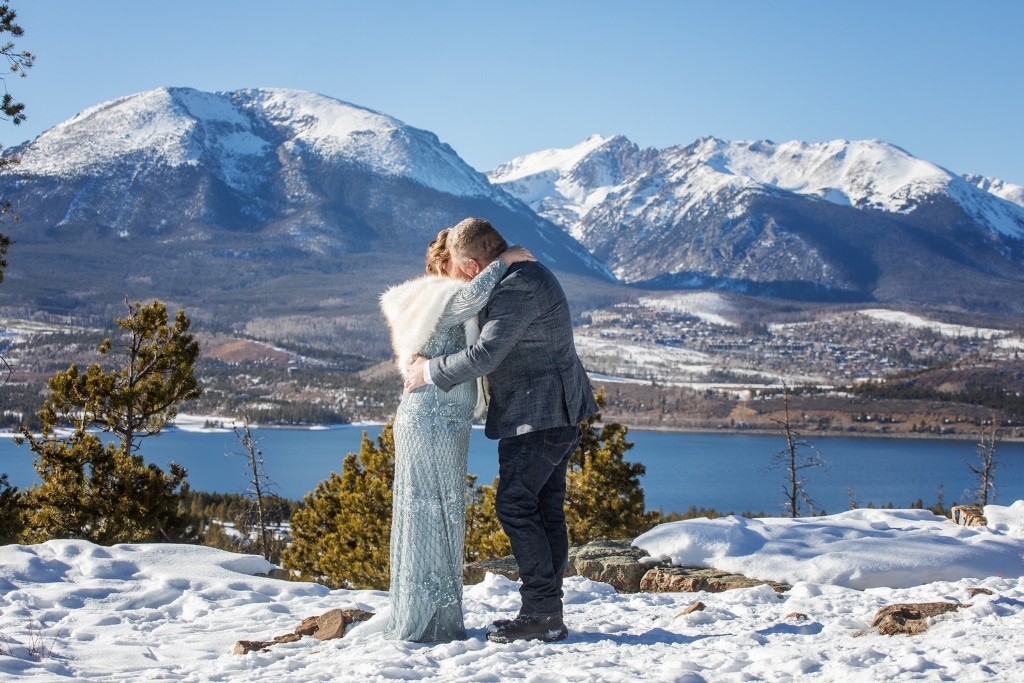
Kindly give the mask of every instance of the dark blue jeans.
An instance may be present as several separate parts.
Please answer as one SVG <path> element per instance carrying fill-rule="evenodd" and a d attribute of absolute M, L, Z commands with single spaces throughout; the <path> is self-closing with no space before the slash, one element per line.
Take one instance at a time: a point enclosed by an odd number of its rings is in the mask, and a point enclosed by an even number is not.
<path fill-rule="evenodd" d="M 496 496 L 496 514 L 510 540 L 513 553 L 517 561 L 521 580 L 522 615 L 549 616 L 562 615 L 562 582 L 568 559 L 568 541 L 564 508 L 567 466 L 571 455 L 580 441 L 580 431 L 578 426 L 545 429 L 499 440 L 499 481 Z"/>

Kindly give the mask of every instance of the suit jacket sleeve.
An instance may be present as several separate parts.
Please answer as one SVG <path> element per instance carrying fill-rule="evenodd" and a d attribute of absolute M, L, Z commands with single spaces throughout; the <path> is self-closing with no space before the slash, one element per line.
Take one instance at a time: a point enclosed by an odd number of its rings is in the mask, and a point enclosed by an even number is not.
<path fill-rule="evenodd" d="M 513 269 L 499 284 L 485 310 L 486 319 L 477 342 L 458 353 L 429 360 L 431 378 L 437 387 L 446 391 L 459 384 L 493 372 L 517 343 L 529 324 L 539 313 L 531 283 Z"/>
<path fill-rule="evenodd" d="M 449 301 L 437 324 L 438 328 L 452 327 L 457 324 L 461 324 L 475 317 L 487 304 L 494 290 L 508 270 L 508 266 L 500 258 L 496 258 L 481 272 L 457 291 Z"/>

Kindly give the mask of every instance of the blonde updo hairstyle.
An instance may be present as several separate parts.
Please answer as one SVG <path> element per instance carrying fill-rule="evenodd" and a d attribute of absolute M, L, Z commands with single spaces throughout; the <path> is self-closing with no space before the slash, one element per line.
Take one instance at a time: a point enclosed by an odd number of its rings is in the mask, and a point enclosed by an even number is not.
<path fill-rule="evenodd" d="M 445 229 L 438 233 L 437 237 L 429 243 L 426 255 L 426 273 L 434 275 L 445 276 L 451 256 L 447 246 L 447 240 L 449 229 Z"/>

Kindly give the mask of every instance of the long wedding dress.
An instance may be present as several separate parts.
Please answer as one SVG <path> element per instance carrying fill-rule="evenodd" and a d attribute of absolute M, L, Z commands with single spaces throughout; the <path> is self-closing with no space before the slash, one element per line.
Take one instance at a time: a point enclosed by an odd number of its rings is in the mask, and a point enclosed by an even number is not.
<path fill-rule="evenodd" d="M 418 642 L 437 642 L 466 638 L 462 609 L 462 576 L 466 502 L 466 474 L 471 427 L 475 412 L 480 413 L 478 383 L 466 382 L 445 393 L 431 384 L 403 394 L 394 422 L 395 472 L 390 550 L 390 595 L 392 611 L 383 637 Z M 479 335 L 475 318 L 508 268 L 497 258 L 468 284 L 437 276 L 424 276 L 390 289 L 381 297 L 382 308 L 389 324 L 400 368 L 416 352 L 428 358 L 460 352 Z"/>

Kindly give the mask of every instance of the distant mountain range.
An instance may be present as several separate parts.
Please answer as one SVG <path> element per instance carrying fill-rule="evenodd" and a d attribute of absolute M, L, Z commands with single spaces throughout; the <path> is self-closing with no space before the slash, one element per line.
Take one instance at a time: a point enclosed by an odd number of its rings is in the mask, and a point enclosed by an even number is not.
<path fill-rule="evenodd" d="M 109 317 L 125 298 L 157 298 L 185 307 L 195 319 L 237 330 L 255 318 L 357 318 L 379 325 L 375 298 L 384 287 L 421 271 L 425 246 L 439 230 L 467 216 L 488 216 L 511 241 L 523 244 L 572 283 L 572 294 L 607 295 L 624 286 L 648 289 L 713 289 L 782 299 L 926 306 L 1013 316 L 1024 310 L 1024 189 L 990 178 L 960 177 L 880 141 L 808 143 L 732 142 L 709 138 L 662 150 L 642 149 L 623 137 L 593 137 L 570 149 L 542 151 L 513 160 L 484 175 L 470 167 L 436 136 L 374 111 L 304 91 L 264 89 L 209 93 L 183 88 L 161 88 L 97 105 L 7 153 L 20 157 L 21 165 L 0 175 L 0 197 L 11 200 L 21 220 L 0 227 L 15 238 L 0 295 L 0 310 L 8 314 L 54 313 Z"/>
<path fill-rule="evenodd" d="M 1024 189 L 991 178 L 961 177 L 881 141 L 786 142 L 730 142 L 709 137 L 665 150 L 641 149 L 624 137 L 593 137 L 570 149 L 542 151 L 512 160 L 489 172 L 489 179 L 576 238 L 624 283 L 653 288 L 709 288 L 794 299 L 925 304 L 1019 313 L 1024 291 Z"/>

